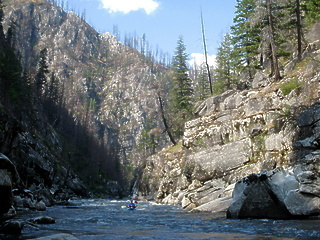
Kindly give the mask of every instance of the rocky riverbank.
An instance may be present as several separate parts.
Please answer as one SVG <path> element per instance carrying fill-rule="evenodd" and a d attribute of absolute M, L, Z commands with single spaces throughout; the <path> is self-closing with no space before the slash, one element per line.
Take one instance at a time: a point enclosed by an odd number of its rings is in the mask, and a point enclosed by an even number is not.
<path fill-rule="evenodd" d="M 27 189 L 21 189 L 20 177 L 13 162 L 6 156 L 0 153 L 0 224 L 0 232 L 11 234 L 20 234 L 24 224 L 20 222 L 17 222 L 12 220 L 16 215 L 18 210 L 27 210 L 46 211 L 47 207 L 57 204 L 68 204 L 69 197 L 75 196 L 75 193 L 71 189 L 61 188 L 54 191 L 54 187 L 50 189 L 41 184 L 37 186 L 34 184 Z"/>
<path fill-rule="evenodd" d="M 265 212 L 250 212 L 246 210 L 262 207 L 266 210 L 269 205 L 281 206 L 283 214 L 271 217 L 285 218 L 292 217 L 306 217 L 320 214 L 319 193 L 319 159 L 320 127 L 319 86 L 320 82 L 319 51 L 320 42 L 314 35 L 308 35 L 310 43 L 303 55 L 304 59 L 297 66 L 295 60 L 284 65 L 284 78 L 276 83 L 262 72 L 258 72 L 252 82 L 252 89 L 243 91 L 230 91 L 218 96 L 214 96 L 199 104 L 195 112 L 197 118 L 186 123 L 183 139 L 179 145 L 168 148 L 146 160 L 136 172 L 136 180 L 134 188 L 134 195 L 141 198 L 154 199 L 162 203 L 177 204 L 188 210 L 199 211 L 226 211 L 230 204 L 229 217 L 269 217 Z M 261 198 L 256 198 L 256 194 L 247 197 L 247 191 L 264 193 L 266 202 L 260 202 Z M 251 202 L 246 206 L 240 206 L 239 198 L 242 202 Z M 245 215 L 240 214 L 245 211 Z"/>

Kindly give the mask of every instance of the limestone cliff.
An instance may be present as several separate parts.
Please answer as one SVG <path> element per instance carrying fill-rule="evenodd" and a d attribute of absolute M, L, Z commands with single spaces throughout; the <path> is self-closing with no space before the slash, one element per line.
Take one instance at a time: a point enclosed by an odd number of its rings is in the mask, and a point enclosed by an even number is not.
<path fill-rule="evenodd" d="M 229 206 L 234 185 L 237 181 L 253 173 L 258 173 L 264 170 L 271 170 L 281 167 L 286 169 L 296 165 L 307 155 L 319 148 L 319 131 L 312 131 L 318 128 L 319 116 L 309 109 L 313 106 L 318 108 L 320 92 L 319 55 L 320 40 L 309 34 L 309 44 L 303 55 L 303 59 L 297 66 L 295 60 L 285 65 L 285 75 L 281 81 L 275 82 L 262 72 L 258 72 L 252 84 L 253 89 L 242 91 L 230 91 L 218 96 L 214 96 L 199 104 L 195 112 L 196 118 L 186 123 L 183 139 L 179 146 L 170 147 L 147 159 L 143 166 L 136 173 L 135 197 L 154 199 L 161 203 L 178 204 L 187 209 L 217 211 L 225 209 Z M 315 185 L 319 184 L 318 180 L 314 180 Z M 306 114 L 311 111 L 315 114 Z M 320 197 L 313 193 L 315 198 Z M 319 173 L 314 173 L 316 177 Z"/>

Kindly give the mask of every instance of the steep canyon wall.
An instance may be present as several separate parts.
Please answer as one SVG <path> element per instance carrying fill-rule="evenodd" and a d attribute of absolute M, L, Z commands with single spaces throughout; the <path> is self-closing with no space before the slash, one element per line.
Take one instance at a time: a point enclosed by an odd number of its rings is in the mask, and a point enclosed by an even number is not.
<path fill-rule="evenodd" d="M 318 61 L 319 57 L 319 40 L 315 40 L 307 47 L 304 60 L 294 68 L 292 62 L 287 64 L 285 68 L 287 74 L 280 82 L 274 82 L 261 72 L 257 73 L 252 85 L 253 89 L 242 91 L 230 91 L 218 96 L 214 96 L 199 104 L 195 112 L 196 118 L 186 123 L 183 139 L 178 146 L 169 147 L 158 154 L 147 159 L 143 166 L 135 172 L 137 180 L 134 189 L 134 196 L 142 198 L 154 199 L 158 202 L 181 205 L 186 209 L 213 211 L 225 210 L 232 201 L 232 191 L 236 182 L 251 174 L 280 168 L 289 169 L 297 164 L 308 154 L 319 149 L 319 132 L 317 131 L 319 118 L 317 110 L 319 106 L 319 84 L 320 78 Z M 284 93 L 284 87 L 293 79 L 298 80 L 298 84 L 288 93 Z"/>

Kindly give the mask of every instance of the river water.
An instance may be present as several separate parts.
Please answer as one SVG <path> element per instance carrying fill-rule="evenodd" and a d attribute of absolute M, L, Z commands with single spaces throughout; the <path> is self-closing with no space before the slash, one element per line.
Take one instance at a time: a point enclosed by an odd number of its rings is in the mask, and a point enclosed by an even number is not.
<path fill-rule="evenodd" d="M 151 202 L 140 202 L 136 210 L 128 211 L 124 207 L 129 201 L 100 200 L 83 200 L 71 201 L 71 206 L 56 206 L 48 208 L 46 212 L 38 212 L 34 211 L 24 212 L 19 212 L 17 220 L 25 220 L 40 216 L 48 216 L 52 217 L 56 220 L 56 224 L 38 225 L 39 229 L 26 225 L 20 237 L 8 237 L 0 236 L 0 239 L 29 239 L 62 233 L 72 234 L 79 239 L 84 240 L 127 239 L 242 239 L 320 239 L 320 220 L 269 220 L 265 219 L 237 220 L 227 219 L 223 214 L 217 215 L 210 213 L 192 213 L 182 210 L 178 206 L 162 205 Z"/>

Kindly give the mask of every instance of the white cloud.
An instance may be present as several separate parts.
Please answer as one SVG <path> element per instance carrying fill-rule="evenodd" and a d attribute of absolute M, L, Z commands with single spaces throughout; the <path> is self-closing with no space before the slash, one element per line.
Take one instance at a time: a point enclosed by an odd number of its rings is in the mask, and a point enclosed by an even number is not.
<path fill-rule="evenodd" d="M 204 63 L 205 63 L 205 55 L 201 53 L 192 53 L 190 56 L 191 58 L 189 62 L 190 66 L 196 65 L 199 66 Z M 208 58 L 208 62 L 209 66 L 215 66 L 216 64 L 216 56 L 214 55 L 208 55 L 207 58 Z"/>
<path fill-rule="evenodd" d="M 159 7 L 159 3 L 153 0 L 100 0 L 104 8 L 109 10 L 109 12 L 113 13 L 117 12 L 121 12 L 126 14 L 132 11 L 136 11 L 140 9 L 143 9 L 148 14 L 152 13 L 154 11 Z"/>

